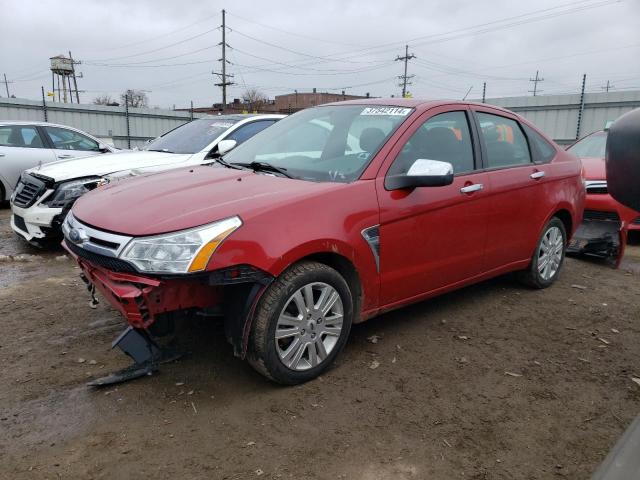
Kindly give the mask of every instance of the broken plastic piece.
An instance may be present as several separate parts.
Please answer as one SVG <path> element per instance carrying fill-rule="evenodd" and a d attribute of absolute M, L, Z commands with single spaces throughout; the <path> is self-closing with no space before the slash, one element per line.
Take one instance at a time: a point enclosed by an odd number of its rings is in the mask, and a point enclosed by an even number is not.
<path fill-rule="evenodd" d="M 152 338 L 147 331 L 134 328 L 130 326 L 116 338 L 112 344 L 112 348 L 118 347 L 126 354 L 135 361 L 132 365 L 103 377 L 88 382 L 87 385 L 97 387 L 106 386 L 131 380 L 145 376 L 149 376 L 158 370 L 158 365 L 176 360 L 183 355 L 169 348 L 159 346 Z"/>

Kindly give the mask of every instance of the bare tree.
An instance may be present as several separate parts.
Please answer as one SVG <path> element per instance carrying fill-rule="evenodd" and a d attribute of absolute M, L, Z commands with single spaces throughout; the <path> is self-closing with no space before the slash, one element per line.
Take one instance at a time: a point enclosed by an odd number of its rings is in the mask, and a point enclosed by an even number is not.
<path fill-rule="evenodd" d="M 260 91 L 254 88 L 249 88 L 243 93 L 242 98 L 245 103 L 248 104 L 248 111 L 258 111 L 269 101 L 266 95 Z"/>
<path fill-rule="evenodd" d="M 127 103 L 131 107 L 148 107 L 148 98 L 146 94 L 143 90 L 128 89 L 122 93 L 120 97 L 123 104 Z"/>
<path fill-rule="evenodd" d="M 112 105 L 116 103 L 110 95 L 107 94 L 96 97 L 93 101 L 93 104 L 98 105 Z"/>

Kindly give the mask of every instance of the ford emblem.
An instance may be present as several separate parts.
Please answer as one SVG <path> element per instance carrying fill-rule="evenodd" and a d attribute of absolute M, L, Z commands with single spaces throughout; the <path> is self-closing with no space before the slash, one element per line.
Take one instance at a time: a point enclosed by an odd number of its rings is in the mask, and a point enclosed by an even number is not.
<path fill-rule="evenodd" d="M 75 244 L 80 244 L 86 241 L 88 238 L 85 231 L 81 229 L 75 228 L 71 228 L 73 229 L 70 229 L 68 234 L 69 240 Z"/>

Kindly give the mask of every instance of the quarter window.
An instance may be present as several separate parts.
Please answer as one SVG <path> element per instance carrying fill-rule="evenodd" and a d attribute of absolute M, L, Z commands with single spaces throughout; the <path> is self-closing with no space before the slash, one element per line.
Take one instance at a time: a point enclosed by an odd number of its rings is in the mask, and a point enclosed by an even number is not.
<path fill-rule="evenodd" d="M 531 158 L 527 141 L 519 125 L 516 121 L 503 117 L 477 111 L 477 115 L 486 149 L 487 165 L 490 168 L 498 168 L 512 166 L 523 165 L 531 163 Z"/>
<path fill-rule="evenodd" d="M 45 148 L 43 141 L 36 128 L 29 126 L 0 126 L 0 146 L 31 148 Z"/>
<path fill-rule="evenodd" d="M 54 149 L 65 150 L 92 151 L 99 151 L 99 143 L 84 135 L 78 133 L 74 131 L 56 127 L 45 126 L 44 128 L 51 141 Z"/>
<path fill-rule="evenodd" d="M 534 162 L 543 163 L 550 162 L 556 154 L 556 150 L 544 137 L 527 125 L 522 125 L 528 137 L 533 155 Z"/>
<path fill-rule="evenodd" d="M 462 173 L 474 170 L 474 159 L 472 142 L 466 114 L 462 111 L 456 111 L 439 114 L 427 120 L 409 139 L 389 170 L 389 175 L 397 175 L 406 174 L 415 161 L 419 159 L 427 159 L 448 162 L 453 166 L 454 173 Z"/>

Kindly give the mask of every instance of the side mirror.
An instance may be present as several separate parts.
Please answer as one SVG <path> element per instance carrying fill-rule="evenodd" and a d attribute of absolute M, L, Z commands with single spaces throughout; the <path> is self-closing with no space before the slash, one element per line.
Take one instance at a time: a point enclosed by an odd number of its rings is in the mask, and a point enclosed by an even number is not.
<path fill-rule="evenodd" d="M 608 192 L 618 201 L 624 205 L 640 212 L 640 109 L 636 109 L 618 118 L 609 129 L 606 145 L 606 172 Z"/>
<path fill-rule="evenodd" d="M 453 172 L 453 168 L 450 163 L 436 160 L 424 159 L 417 159 L 411 166 L 406 174 L 388 176 L 385 181 L 385 186 L 388 190 L 411 189 L 419 187 L 433 187 L 450 185 L 453 181 L 454 176 Z"/>
<path fill-rule="evenodd" d="M 98 147 L 98 151 L 101 153 L 106 153 L 110 152 L 110 150 L 105 144 L 99 143 Z"/>
<path fill-rule="evenodd" d="M 221 140 L 217 145 L 217 153 L 221 156 L 227 153 L 233 149 L 237 146 L 237 141 L 235 140 L 225 139 L 227 140 Z"/>

